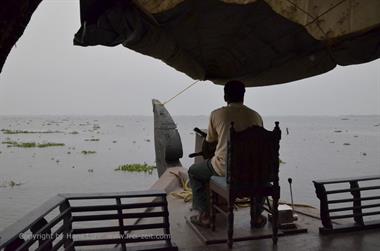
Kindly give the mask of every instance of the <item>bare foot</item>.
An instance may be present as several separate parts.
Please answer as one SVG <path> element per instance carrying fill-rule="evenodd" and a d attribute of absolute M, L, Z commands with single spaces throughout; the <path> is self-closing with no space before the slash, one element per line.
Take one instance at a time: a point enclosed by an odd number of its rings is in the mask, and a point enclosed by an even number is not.
<path fill-rule="evenodd" d="M 210 225 L 210 219 L 208 215 L 209 214 L 203 213 L 198 214 L 200 215 L 194 215 L 190 217 L 190 220 L 192 223 L 202 227 L 209 227 Z"/>

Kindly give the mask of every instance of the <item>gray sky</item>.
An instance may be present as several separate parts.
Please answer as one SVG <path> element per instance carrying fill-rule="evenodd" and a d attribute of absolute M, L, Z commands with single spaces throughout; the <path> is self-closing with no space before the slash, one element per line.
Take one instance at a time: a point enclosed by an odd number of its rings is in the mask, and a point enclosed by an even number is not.
<path fill-rule="evenodd" d="M 0 77 L 0 115 L 37 115 L 41 114 L 58 115 L 66 114 L 81 115 L 152 115 L 151 99 L 156 98 L 165 101 L 192 83 L 192 79 L 170 67 L 158 60 L 138 54 L 121 46 L 110 48 L 100 46 L 83 48 L 72 46 L 73 35 L 79 29 L 79 5 L 77 0 L 44 0 L 38 8 L 24 34 L 10 54 Z M 246 104 L 265 116 L 274 115 L 333 115 L 356 114 L 380 114 L 380 59 L 370 63 L 356 66 L 340 67 L 324 75 L 282 85 L 247 89 Z M 168 104 L 167 107 L 173 115 L 206 115 L 212 110 L 223 104 L 223 88 L 208 82 L 200 82 Z"/>

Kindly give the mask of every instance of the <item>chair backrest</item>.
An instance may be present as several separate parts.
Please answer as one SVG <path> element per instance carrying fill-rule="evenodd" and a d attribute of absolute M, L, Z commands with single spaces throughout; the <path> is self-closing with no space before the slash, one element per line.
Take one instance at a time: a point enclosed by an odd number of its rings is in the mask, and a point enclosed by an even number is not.
<path fill-rule="evenodd" d="M 279 122 L 275 122 L 275 127 L 273 131 L 269 131 L 262 127 L 256 126 L 252 126 L 240 132 L 235 131 L 232 121 L 231 125 L 227 153 L 227 181 L 232 187 L 235 183 L 239 185 L 250 184 L 259 185 L 271 182 L 278 186 L 279 160 L 279 142 L 281 138 L 281 131 L 279 127 Z"/>

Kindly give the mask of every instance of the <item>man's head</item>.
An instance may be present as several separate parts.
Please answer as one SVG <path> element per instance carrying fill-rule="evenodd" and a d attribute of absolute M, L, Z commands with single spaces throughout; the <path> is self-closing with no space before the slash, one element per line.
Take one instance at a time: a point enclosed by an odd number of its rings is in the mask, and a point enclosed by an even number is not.
<path fill-rule="evenodd" d="M 224 98 L 227 103 L 231 103 L 242 102 L 244 101 L 245 85 L 241 82 L 236 80 L 232 80 L 227 82 L 224 87 Z"/>

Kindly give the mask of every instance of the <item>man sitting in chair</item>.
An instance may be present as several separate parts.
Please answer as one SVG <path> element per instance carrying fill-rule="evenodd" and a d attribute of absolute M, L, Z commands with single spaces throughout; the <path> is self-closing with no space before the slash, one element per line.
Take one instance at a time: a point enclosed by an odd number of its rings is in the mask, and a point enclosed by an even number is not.
<path fill-rule="evenodd" d="M 204 162 L 194 164 L 189 168 L 188 173 L 193 195 L 193 203 L 192 207 L 200 213 L 198 215 L 194 215 L 190 218 L 193 223 L 201 226 L 208 227 L 210 223 L 209 212 L 209 201 L 208 186 L 211 176 L 215 175 L 222 176 L 226 176 L 226 161 L 228 136 L 232 120 L 236 131 L 241 131 L 253 125 L 263 126 L 263 121 L 260 115 L 255 111 L 249 108 L 243 104 L 244 99 L 245 87 L 243 83 L 239 81 L 228 81 L 224 87 L 224 100 L 227 102 L 227 106 L 222 107 L 213 111 L 210 116 L 207 135 L 202 147 L 203 153 L 206 158 Z M 266 224 L 266 217 L 262 215 L 264 198 L 256 198 L 256 209 L 257 215 L 255 218 L 255 227 L 261 227 Z M 214 156 L 210 157 L 210 149 L 212 149 L 216 145 Z"/>

